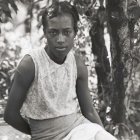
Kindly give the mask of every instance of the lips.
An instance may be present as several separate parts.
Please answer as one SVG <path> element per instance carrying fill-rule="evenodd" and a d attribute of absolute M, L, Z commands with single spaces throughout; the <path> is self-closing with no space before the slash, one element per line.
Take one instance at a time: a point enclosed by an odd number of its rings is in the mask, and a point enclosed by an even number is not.
<path fill-rule="evenodd" d="M 66 47 L 56 47 L 56 50 L 61 51 L 65 51 L 66 49 Z"/>

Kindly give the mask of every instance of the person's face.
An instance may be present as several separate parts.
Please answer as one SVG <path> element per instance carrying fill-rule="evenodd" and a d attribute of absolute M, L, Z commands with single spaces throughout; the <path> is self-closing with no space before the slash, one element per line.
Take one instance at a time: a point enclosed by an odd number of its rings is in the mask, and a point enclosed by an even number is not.
<path fill-rule="evenodd" d="M 58 16 L 50 19 L 48 19 L 47 24 L 47 28 L 45 34 L 45 35 L 47 39 L 48 44 L 47 49 L 47 51 L 50 57 L 63 58 L 63 60 L 74 45 L 74 40 L 75 34 L 73 26 L 73 19 L 71 15 L 69 14 L 63 14 Z"/>

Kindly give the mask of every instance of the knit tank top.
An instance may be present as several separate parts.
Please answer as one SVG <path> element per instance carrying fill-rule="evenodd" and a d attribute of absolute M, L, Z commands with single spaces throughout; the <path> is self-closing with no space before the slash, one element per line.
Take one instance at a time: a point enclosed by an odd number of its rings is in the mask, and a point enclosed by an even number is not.
<path fill-rule="evenodd" d="M 26 98 L 21 109 L 21 113 L 23 117 L 25 117 L 40 120 L 59 117 L 60 116 L 68 115 L 70 114 L 79 112 L 79 104 L 77 99 L 76 90 L 77 69 L 76 64 L 74 53 L 71 50 L 68 54 L 64 63 L 60 65 L 56 63 L 52 60 L 50 58 L 47 54 L 44 48 L 33 50 L 31 51 L 33 52 L 27 53 L 31 56 L 35 66 L 35 76 L 31 86 L 28 91 L 27 97 Z"/>

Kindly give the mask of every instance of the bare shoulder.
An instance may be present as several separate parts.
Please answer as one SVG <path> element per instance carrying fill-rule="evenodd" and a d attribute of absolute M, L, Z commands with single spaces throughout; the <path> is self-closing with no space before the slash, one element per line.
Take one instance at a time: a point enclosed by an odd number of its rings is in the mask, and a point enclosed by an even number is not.
<path fill-rule="evenodd" d="M 88 73 L 87 68 L 82 57 L 83 56 L 79 56 L 81 55 L 75 53 L 75 57 L 77 68 L 77 74 L 78 78 L 83 78 L 87 77 Z"/>
<path fill-rule="evenodd" d="M 34 63 L 30 55 L 25 55 L 19 64 L 16 71 L 15 72 L 15 78 L 20 80 L 20 82 L 24 84 L 32 82 L 34 78 L 35 72 L 35 68 Z"/>
<path fill-rule="evenodd" d="M 30 55 L 25 55 L 21 61 L 18 66 L 18 69 L 22 71 L 20 72 L 25 71 L 23 72 L 28 71 L 32 71 L 34 68 L 34 64 L 32 59 Z"/>

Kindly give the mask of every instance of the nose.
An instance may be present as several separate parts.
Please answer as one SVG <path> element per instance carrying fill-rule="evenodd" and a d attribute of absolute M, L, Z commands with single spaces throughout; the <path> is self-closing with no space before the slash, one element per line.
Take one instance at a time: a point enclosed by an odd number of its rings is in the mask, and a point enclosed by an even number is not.
<path fill-rule="evenodd" d="M 65 38 L 63 34 L 61 32 L 58 36 L 57 43 L 62 44 L 65 42 Z"/>

